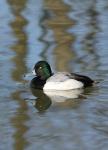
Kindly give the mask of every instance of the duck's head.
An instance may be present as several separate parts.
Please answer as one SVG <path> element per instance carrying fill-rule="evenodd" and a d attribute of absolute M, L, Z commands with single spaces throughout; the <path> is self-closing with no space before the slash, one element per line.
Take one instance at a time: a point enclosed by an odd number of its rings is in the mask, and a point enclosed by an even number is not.
<path fill-rule="evenodd" d="M 40 61 L 36 63 L 33 70 L 33 74 L 42 79 L 43 80 L 45 80 L 49 78 L 52 74 L 52 72 L 49 64 L 45 61 Z"/>

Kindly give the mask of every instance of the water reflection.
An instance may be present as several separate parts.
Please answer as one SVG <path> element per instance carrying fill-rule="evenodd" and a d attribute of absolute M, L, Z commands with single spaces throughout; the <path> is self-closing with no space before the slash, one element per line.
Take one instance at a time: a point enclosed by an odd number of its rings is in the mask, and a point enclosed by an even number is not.
<path fill-rule="evenodd" d="M 51 106 L 53 107 L 54 105 L 62 107 L 60 106 L 65 106 L 67 107 L 68 105 L 68 108 L 70 104 L 71 108 L 73 105 L 73 107 L 77 104 L 81 102 L 83 100 L 80 100 L 83 99 L 87 98 L 86 97 L 82 95 L 83 91 L 83 89 L 79 89 L 66 91 L 45 91 L 32 88 L 31 87 L 31 91 L 34 97 L 35 95 L 36 99 L 27 100 L 30 102 L 34 102 L 32 103 L 35 108 L 40 112 L 44 112 L 46 110 Z M 82 99 L 79 99 L 78 100 L 79 96 Z"/>
<path fill-rule="evenodd" d="M 17 41 L 14 45 L 12 45 L 11 49 L 16 52 L 16 56 L 13 57 L 13 61 L 15 65 L 15 67 L 12 73 L 12 76 L 13 80 L 18 81 L 18 82 L 22 81 L 22 76 L 20 75 L 23 75 L 26 71 L 27 73 L 27 68 L 25 62 L 25 58 L 27 54 L 27 37 L 25 33 L 24 32 L 24 27 L 26 26 L 27 22 L 23 16 L 22 17 L 21 13 L 25 7 L 26 1 L 24 0 L 20 2 L 12 0 L 9 0 L 9 2 L 11 6 L 12 13 L 13 13 L 15 17 L 14 21 L 10 24 L 14 34 Z"/>
<path fill-rule="evenodd" d="M 49 98 L 54 102 L 63 102 L 70 99 L 74 99 L 78 98 L 81 94 L 82 92 L 83 94 L 83 89 L 75 89 L 75 90 L 61 91 L 45 91 L 44 93 L 49 96 L 47 97 L 51 97 Z"/>
<path fill-rule="evenodd" d="M 10 6 L 12 12 L 14 16 L 14 18 L 13 22 L 10 23 L 10 25 L 13 31 L 13 33 L 16 39 L 16 43 L 10 47 L 15 52 L 15 56 L 12 59 L 12 61 L 15 66 L 12 72 L 11 73 L 12 79 L 16 82 L 24 82 L 22 78 L 22 76 L 27 70 L 25 62 L 25 58 L 27 53 L 27 37 L 23 30 L 27 22 L 23 16 L 21 14 L 22 12 L 25 8 L 26 4 L 26 0 L 18 1 L 12 0 L 8 0 L 8 2 Z M 13 136 L 14 140 L 14 149 L 17 150 L 22 150 L 26 147 L 28 143 L 24 137 L 25 133 L 27 132 L 28 128 L 25 123 L 29 118 L 28 114 L 27 116 L 28 107 L 26 103 L 21 97 L 21 93 L 22 93 L 21 89 L 16 89 L 18 90 L 13 91 L 13 93 L 11 93 L 11 98 L 17 102 L 18 103 L 18 107 L 15 114 L 14 113 L 14 117 L 11 118 L 11 123 L 14 128 L 15 128 L 15 132 Z"/>
<path fill-rule="evenodd" d="M 96 9 L 96 1 L 93 1 L 89 8 L 88 7 L 87 13 L 86 11 L 88 18 L 89 16 L 89 20 L 87 24 L 86 25 L 88 29 L 88 31 L 85 36 L 82 43 L 83 43 L 83 50 L 87 51 L 88 52 L 87 54 L 88 56 L 85 56 L 88 58 L 89 55 L 89 58 L 91 62 L 90 68 L 91 67 L 93 68 L 91 69 L 96 68 L 100 65 L 99 60 L 99 56 L 96 51 L 97 38 L 96 37 L 98 32 L 100 31 L 98 18 L 99 14 L 97 10 Z M 86 61 L 86 63 L 85 66 L 87 63 Z M 87 60 L 88 62 L 88 59 Z"/>
<path fill-rule="evenodd" d="M 29 121 L 29 116 L 27 114 L 28 108 L 25 102 L 25 100 L 24 102 L 22 98 L 21 100 L 20 94 L 21 96 L 21 92 L 19 91 L 15 91 L 17 92 L 12 93 L 11 98 L 16 101 L 18 102 L 19 107 L 17 109 L 15 114 L 11 119 L 12 126 L 15 128 L 15 133 L 13 135 L 14 140 L 14 144 L 13 146 L 15 150 L 20 150 L 18 149 L 22 150 L 28 145 L 28 141 L 26 140 L 24 136 L 28 130 L 28 128 L 25 124 L 28 119 Z"/>
<path fill-rule="evenodd" d="M 47 57 L 48 50 L 50 46 L 51 47 L 52 43 L 53 45 L 54 43 L 52 35 L 49 35 L 50 36 L 50 40 L 49 42 L 49 37 L 47 40 L 47 35 L 48 33 L 52 34 L 49 32 L 51 32 L 46 26 L 45 28 L 45 24 L 44 21 L 48 19 L 50 14 L 45 8 L 43 11 L 43 15 L 41 17 L 39 21 L 39 24 L 42 30 L 42 32 L 39 38 L 39 40 L 43 45 L 44 43 L 44 46 L 41 53 L 40 54 L 41 57 L 45 60 L 49 59 Z M 49 49 L 51 50 L 51 48 Z"/>
<path fill-rule="evenodd" d="M 108 97 L 107 90 L 108 72 L 99 71 L 99 73 L 104 75 L 105 82 L 103 82 L 103 86 L 99 85 L 99 89 L 95 89 L 91 88 L 84 91 L 84 98 L 80 93 L 78 98 L 69 98 L 65 95 L 65 101 L 59 102 L 62 98 L 61 94 L 43 93 L 39 91 L 34 93 L 35 97 L 34 106 L 39 112 L 46 112 L 46 110 L 50 110 L 40 117 L 32 107 L 28 112 L 28 107 L 27 102 L 22 99 L 23 90 L 17 87 L 10 89 L 10 86 L 8 86 L 7 90 L 2 90 L 1 96 L 5 98 L 1 99 L 3 100 L 10 98 L 12 102 L 12 99 L 17 105 L 16 109 L 11 102 L 7 104 L 5 100 L 1 104 L 1 108 L 4 108 L 1 111 L 2 118 L 1 119 L 1 128 L 4 124 L 4 130 L 7 131 L 0 134 L 6 137 L 8 142 L 4 142 L 4 137 L 2 143 L 0 147 L 6 145 L 4 149 L 8 148 L 8 145 L 11 143 L 9 137 L 11 131 L 8 124 L 7 119 L 10 121 L 10 116 L 12 113 L 11 120 L 11 126 L 14 130 L 13 137 L 14 142 L 13 145 L 13 149 L 17 150 L 30 149 L 64 149 L 68 150 L 75 149 L 85 149 L 89 150 L 94 149 L 94 150 L 101 149 L 108 150 L 108 137 L 107 133 L 108 129 L 108 118 L 107 120 L 108 112 L 107 101 Z M 55 61 L 57 71 L 58 70 L 68 70 L 68 66 L 69 61 L 74 61 L 73 56 L 76 56 L 75 59 L 79 60 L 79 55 L 85 57 L 81 57 L 81 62 L 76 61 L 72 67 L 75 66 L 76 69 L 78 64 L 79 64 L 78 72 L 81 68 L 81 71 L 89 69 L 90 64 L 94 74 L 98 71 L 95 69 L 97 69 L 99 62 L 97 61 L 101 61 L 101 68 L 107 70 L 107 20 L 108 12 L 102 8 L 106 5 L 105 1 L 101 1 L 101 4 L 97 1 L 95 6 L 94 0 L 92 1 L 94 5 L 89 5 L 89 1 L 83 2 L 79 0 L 75 1 L 70 0 L 70 6 L 72 5 L 74 10 L 80 17 L 76 17 L 78 22 L 75 22 L 68 17 L 67 14 L 70 10 L 68 5 L 64 5 L 63 0 L 44 0 L 44 5 L 43 6 L 46 13 L 44 17 L 40 22 L 40 24 L 46 21 L 44 25 L 43 32 L 41 35 L 39 40 L 47 45 L 43 48 L 42 59 L 49 59 L 53 57 L 55 60 L 51 59 L 51 62 Z M 22 75 L 26 73 L 27 69 L 26 67 L 25 60 L 27 53 L 27 36 L 24 31 L 25 28 L 28 23 L 24 16 L 21 15 L 23 10 L 25 9 L 26 1 L 8 0 L 11 10 L 14 16 L 14 20 L 10 25 L 12 29 L 14 37 L 16 38 L 16 41 L 11 47 L 15 54 L 12 60 L 14 67 L 11 73 L 12 78 L 14 81 L 14 83 L 19 82 L 21 83 L 26 82 L 22 79 Z M 95 44 L 99 27 L 98 17 L 102 21 L 101 25 L 104 31 L 99 37 L 100 42 L 102 46 L 98 45 L 99 52 Z M 78 30 L 74 32 L 79 35 L 75 38 L 74 35 L 67 32 L 67 28 L 74 27 Z M 29 2 L 32 6 L 27 3 L 33 12 L 35 12 L 34 4 L 37 5 L 37 1 L 34 0 Z M 55 39 L 47 39 L 46 36 L 50 31 L 52 31 Z M 53 54 L 55 55 L 50 55 L 49 48 L 54 44 Z M 75 50 L 76 54 L 71 47 L 76 42 L 77 46 Z M 32 26 L 29 31 L 33 32 L 33 30 L 39 30 L 34 25 L 31 31 Z M 7 71 L 7 79 L 10 79 L 10 72 Z M 31 45 L 37 41 L 33 35 L 34 41 L 29 44 Z M 6 94 L 12 91 L 11 96 L 9 98 Z M 37 46 L 38 51 L 39 49 L 37 56 L 40 52 L 41 48 Z M 79 36 L 81 37 L 81 41 L 75 42 L 78 40 Z M 97 10 L 97 6 L 101 14 L 101 17 Z M 100 52 L 101 59 L 97 57 Z M 58 102 L 54 102 L 53 98 L 59 101 Z M 10 104 L 12 109 L 7 109 Z M 7 88 L 7 82 L 3 84 Z M 80 13 L 86 8 L 83 14 Z M 7 47 L 7 40 L 4 41 Z M 8 54 L 6 50 L 6 55 L 8 58 Z M 36 19 L 32 18 L 31 22 Z M 34 64 L 33 59 L 30 60 Z M 13 114 L 13 106 L 15 111 Z M 82 28 L 85 30 L 82 33 Z M 96 65 L 91 65 L 91 64 L 96 63 Z M 11 85 L 11 80 L 8 84 Z M 4 39 L 6 38 L 4 33 Z M 72 25 L 76 23 L 75 26 Z M 3 64 L 5 65 L 7 61 Z M 31 147 L 26 147 L 28 145 Z M 80 6 L 82 6 L 80 10 Z M 31 18 L 31 14 L 29 17 Z M 85 17 L 88 19 L 87 21 Z M 81 32 L 79 33 L 79 29 Z M 31 54 L 35 56 L 37 55 Z M 3 75 L 5 74 L 3 71 Z M 73 9 L 72 12 L 73 15 Z M 105 76 L 106 73 L 106 79 Z"/>
<path fill-rule="evenodd" d="M 66 31 L 71 27 L 72 27 L 75 22 L 68 17 L 67 15 L 70 9 L 71 8 L 67 5 L 61 0 L 55 0 L 53 4 L 52 0 L 45 0 L 44 3 L 44 9 L 48 12 L 50 12 L 51 16 L 45 20 L 46 26 L 53 31 L 53 35 L 56 43 L 54 49 L 53 47 L 53 52 L 56 69 L 56 70 L 63 71 L 69 70 L 68 65 L 69 62 L 75 54 L 71 49 L 72 49 L 71 46 L 74 41 L 75 36 L 71 34 Z"/>
<path fill-rule="evenodd" d="M 33 105 L 38 111 L 42 112 L 46 110 L 50 107 L 52 103 L 49 97 L 45 94 L 44 94 L 42 90 L 39 90 L 32 88 L 31 89 L 32 94 L 37 98 L 34 100 L 33 101 Z"/>

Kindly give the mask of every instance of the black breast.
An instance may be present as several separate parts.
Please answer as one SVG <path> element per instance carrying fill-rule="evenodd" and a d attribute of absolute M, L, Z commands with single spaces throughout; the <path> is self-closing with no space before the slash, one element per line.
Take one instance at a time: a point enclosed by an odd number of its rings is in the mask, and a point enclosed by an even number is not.
<path fill-rule="evenodd" d="M 46 80 L 42 80 L 38 77 L 36 77 L 32 79 L 30 83 L 30 87 L 32 88 L 39 89 L 43 89 L 43 87 L 46 82 Z"/>

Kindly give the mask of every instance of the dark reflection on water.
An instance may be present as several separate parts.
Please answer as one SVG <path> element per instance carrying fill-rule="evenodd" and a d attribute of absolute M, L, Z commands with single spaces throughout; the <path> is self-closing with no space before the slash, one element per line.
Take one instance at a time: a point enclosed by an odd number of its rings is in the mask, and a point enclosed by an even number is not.
<path fill-rule="evenodd" d="M 85 51 L 87 51 L 87 55 L 85 52 L 86 55 L 85 55 L 81 58 L 78 59 L 78 61 L 83 62 L 84 65 L 88 65 L 90 69 L 92 66 L 92 69 L 98 68 L 98 67 L 100 64 L 99 60 L 99 56 L 96 51 L 96 46 L 97 40 L 96 38 L 97 34 L 100 30 L 98 17 L 99 15 L 98 11 L 96 9 L 96 1 L 93 1 L 87 11 L 87 16 L 89 17 L 88 21 L 86 25 L 88 28 L 88 30 L 82 42 L 84 52 Z M 84 59 L 86 56 L 86 61 L 84 61 Z"/>
<path fill-rule="evenodd" d="M 52 43 L 53 44 L 54 43 L 53 40 L 52 36 L 49 37 L 51 37 L 50 40 L 46 38 L 46 37 L 49 31 L 50 33 L 50 30 L 45 27 L 45 21 L 49 18 L 49 14 L 50 14 L 47 10 L 43 10 L 43 13 L 40 19 L 39 24 L 42 30 L 41 36 L 39 37 L 39 41 L 44 44 L 44 46 L 42 52 L 41 51 L 40 56 L 45 60 L 47 60 L 47 56 L 48 50 Z"/>
<path fill-rule="evenodd" d="M 43 112 L 49 108 L 52 102 L 51 102 L 50 98 L 46 95 L 44 94 L 42 90 L 38 90 L 31 88 L 32 93 L 36 98 L 36 99 L 32 101 L 34 101 L 33 104 L 36 109 L 41 112 Z"/>
<path fill-rule="evenodd" d="M 22 150 L 28 145 L 28 141 L 26 140 L 24 136 L 28 129 L 29 128 L 25 125 L 26 121 L 30 120 L 29 119 L 29 116 L 27 114 L 28 108 L 24 100 L 20 97 L 21 93 L 20 91 L 15 91 L 17 92 L 12 93 L 12 99 L 17 101 L 19 106 L 16 111 L 16 113 L 11 119 L 11 123 L 12 125 L 15 129 L 15 131 L 13 135 L 14 140 L 14 144 L 13 146 L 15 150 L 19 150 L 20 149 Z"/>
<path fill-rule="evenodd" d="M 46 43 L 46 47 L 44 51 L 43 49 L 42 56 L 45 56 L 48 49 L 51 45 L 53 46 L 52 54 L 53 54 L 54 61 L 56 68 L 56 70 L 60 70 L 65 71 L 69 69 L 67 65 L 74 55 L 75 55 L 71 48 L 71 44 L 72 44 L 74 40 L 74 36 L 72 35 L 68 32 L 67 31 L 68 28 L 73 26 L 75 22 L 67 17 L 67 13 L 69 12 L 70 8 L 68 5 L 64 4 L 65 3 L 61 0 L 59 0 L 54 3 L 50 0 L 45 0 L 44 3 L 44 16 L 41 21 L 40 23 L 44 30 L 42 31 L 44 31 L 40 39 Z M 47 32 L 48 31 L 52 31 L 52 35 L 54 36 L 50 42 L 46 41 L 44 37 L 46 36 Z M 51 49 L 51 48 L 49 49 L 50 51 Z"/>
<path fill-rule="evenodd" d="M 83 71 L 87 70 L 86 72 L 94 69 L 100 65 L 99 58 L 99 56 L 96 50 L 97 49 L 97 45 L 96 45 L 98 41 L 97 38 L 97 34 L 100 30 L 99 21 L 98 16 L 99 14 L 97 10 L 96 1 L 93 1 L 87 2 L 87 7 L 83 8 L 83 4 L 78 1 L 78 5 L 74 4 L 76 3 L 74 1 L 72 6 L 76 8 L 73 8 L 73 15 L 71 10 L 71 12 L 70 18 L 71 16 L 72 18 L 72 14 L 75 21 L 76 25 L 68 31 L 72 32 L 72 34 L 74 34 L 76 38 L 73 44 L 74 51 L 76 52 L 76 57 L 74 57 L 71 61 L 71 66 L 70 68 L 75 70 L 76 71 L 80 72 L 80 70 Z M 74 63 L 76 64 L 77 62 L 77 66 L 74 67 Z M 79 8 L 78 6 L 79 4 Z M 79 9 L 80 8 L 82 9 Z"/>
<path fill-rule="evenodd" d="M 13 80 L 20 82 L 22 80 L 22 76 L 27 70 L 25 62 L 25 58 L 27 53 L 27 37 L 25 33 L 24 32 L 24 27 L 26 26 L 27 22 L 23 16 L 21 14 L 22 10 L 25 8 L 26 2 L 25 0 L 24 0 L 20 2 L 16 1 L 11 0 L 7 1 L 9 2 L 11 7 L 12 13 L 13 13 L 15 18 L 13 22 L 10 23 L 11 26 L 13 30 L 14 35 L 17 41 L 14 45 L 12 45 L 11 49 L 16 52 L 16 56 L 13 57 L 13 61 L 15 65 L 15 67 L 12 73 L 12 76 Z"/>
<path fill-rule="evenodd" d="M 14 36 L 16 39 L 15 45 L 14 43 L 11 47 L 11 49 L 15 52 L 15 56 L 12 59 L 12 61 L 15 67 L 13 69 L 11 74 L 12 78 L 15 82 L 24 82 L 22 78 L 23 75 L 27 70 L 25 62 L 25 58 L 27 53 L 27 36 L 24 32 L 24 27 L 26 26 L 27 22 L 23 16 L 22 17 L 21 13 L 24 9 L 26 5 L 26 0 L 16 1 L 12 0 L 8 0 L 8 2 L 10 6 L 12 12 L 14 16 L 14 20 L 10 23 L 10 25 L 13 31 Z M 11 123 L 13 127 L 15 130 L 14 135 L 13 133 L 14 144 L 13 146 L 15 150 L 22 150 L 27 146 L 28 142 L 24 137 L 25 133 L 27 132 L 28 128 L 25 124 L 28 119 L 29 121 L 29 116 L 27 115 L 28 107 L 24 100 L 21 97 L 21 93 L 22 93 L 21 89 L 17 89 L 11 93 L 11 98 L 17 102 L 18 107 L 15 114 L 14 115 L 11 119 Z"/>

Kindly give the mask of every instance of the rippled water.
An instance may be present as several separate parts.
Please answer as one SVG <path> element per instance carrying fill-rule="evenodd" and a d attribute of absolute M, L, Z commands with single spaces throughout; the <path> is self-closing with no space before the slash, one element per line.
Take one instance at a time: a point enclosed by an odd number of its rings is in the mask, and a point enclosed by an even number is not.
<path fill-rule="evenodd" d="M 0 105 L 0 150 L 35 150 L 33 149 L 45 150 L 108 150 L 108 49 L 108 2 L 105 0 L 85 0 L 53 0 L 20 0 L 0 0 L 0 58 Z M 25 79 L 24 75 L 28 73 L 32 70 L 33 66 L 38 60 L 46 60 L 51 64 L 53 71 L 65 71 L 76 72 L 88 75 L 94 79 L 100 80 L 100 83 L 94 87 L 88 88 L 83 91 L 76 91 L 72 97 L 69 95 L 73 93 L 56 93 L 53 96 L 51 92 L 49 97 L 41 91 L 34 90 L 29 88 L 31 77 Z M 64 94 L 64 97 L 60 95 Z"/>

